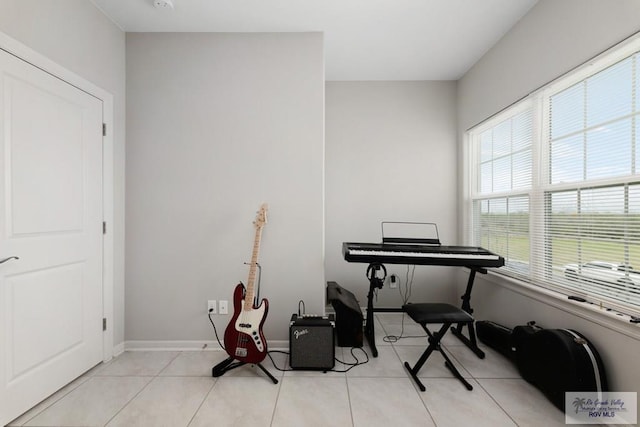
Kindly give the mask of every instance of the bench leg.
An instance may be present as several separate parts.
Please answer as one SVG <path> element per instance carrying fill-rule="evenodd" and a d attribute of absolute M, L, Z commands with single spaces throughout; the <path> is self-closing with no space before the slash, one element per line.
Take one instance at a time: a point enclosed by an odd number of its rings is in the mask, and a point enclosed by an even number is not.
<path fill-rule="evenodd" d="M 420 380 L 417 376 L 417 372 L 414 372 L 414 371 L 411 367 L 408 362 L 405 361 L 404 364 L 405 367 L 421 391 L 424 392 L 426 389 L 422 382 Z"/>
<path fill-rule="evenodd" d="M 427 333 L 429 337 L 429 345 L 416 363 L 414 367 L 411 367 L 409 363 L 405 361 L 404 365 L 412 378 L 422 392 L 426 391 L 425 387 L 418 377 L 418 373 L 430 355 L 435 351 L 439 351 L 445 360 L 445 365 L 457 379 L 461 381 L 469 391 L 473 389 L 472 385 L 463 377 L 447 355 L 442 349 L 440 345 L 440 341 L 451 325 L 451 323 L 445 323 L 437 333 L 432 334 L 425 325 L 421 325 Z"/>
<path fill-rule="evenodd" d="M 425 387 L 419 379 L 417 375 L 424 364 L 433 351 L 441 349 L 439 344 L 440 340 L 451 324 L 446 322 L 436 334 L 432 334 L 425 325 L 421 325 L 427 333 L 429 337 L 429 345 L 418 360 L 413 368 L 405 360 L 404 365 L 413 379 L 420 389 L 421 391 L 425 391 Z"/>
<path fill-rule="evenodd" d="M 455 366 L 451 361 L 444 351 L 440 350 L 441 353 L 445 359 L 445 366 L 450 370 L 453 375 L 463 383 L 468 390 L 473 390 L 473 388 L 471 384 L 463 377 Z"/>

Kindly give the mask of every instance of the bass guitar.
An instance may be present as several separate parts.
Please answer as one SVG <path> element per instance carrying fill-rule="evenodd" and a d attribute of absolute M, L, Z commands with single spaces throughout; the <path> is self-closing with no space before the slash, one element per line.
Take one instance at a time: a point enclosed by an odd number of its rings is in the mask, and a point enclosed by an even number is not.
<path fill-rule="evenodd" d="M 263 334 L 262 327 L 265 321 L 268 310 L 268 301 L 264 298 L 257 306 L 254 301 L 255 297 L 254 290 L 255 286 L 257 262 L 262 231 L 266 223 L 267 205 L 263 204 L 260 208 L 254 221 L 255 229 L 255 235 L 248 279 L 246 287 L 241 283 L 236 286 L 233 295 L 234 313 L 225 331 L 224 338 L 225 348 L 230 357 L 244 363 L 258 364 L 267 356 L 267 344 Z"/>

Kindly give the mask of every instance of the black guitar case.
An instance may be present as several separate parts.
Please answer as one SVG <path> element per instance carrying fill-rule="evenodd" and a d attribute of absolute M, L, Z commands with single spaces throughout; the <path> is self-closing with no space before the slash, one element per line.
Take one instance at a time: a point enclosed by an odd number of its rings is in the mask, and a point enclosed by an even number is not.
<path fill-rule="evenodd" d="M 608 385 L 604 366 L 601 357 L 592 343 L 583 335 L 575 330 L 567 329 L 542 329 L 531 322 L 527 325 L 515 326 L 509 338 L 509 344 L 501 343 L 502 349 L 509 347 L 513 352 L 512 360 L 514 360 L 523 378 L 543 392 L 555 406 L 564 411 L 565 407 L 565 392 L 608 392 Z"/>
<path fill-rule="evenodd" d="M 513 346 L 513 340 L 512 338 L 513 330 L 507 327 L 491 321 L 475 321 L 476 332 L 478 339 L 489 347 L 499 352 L 513 361 L 515 361 L 515 349 Z"/>

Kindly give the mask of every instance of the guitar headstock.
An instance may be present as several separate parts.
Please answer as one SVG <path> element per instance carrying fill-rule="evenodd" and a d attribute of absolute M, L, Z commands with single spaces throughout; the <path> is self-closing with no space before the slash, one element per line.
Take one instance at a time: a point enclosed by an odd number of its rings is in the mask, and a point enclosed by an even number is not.
<path fill-rule="evenodd" d="M 257 228 L 260 228 L 264 226 L 267 222 L 267 213 L 268 205 L 264 202 L 259 209 L 255 218 L 254 223 Z"/>

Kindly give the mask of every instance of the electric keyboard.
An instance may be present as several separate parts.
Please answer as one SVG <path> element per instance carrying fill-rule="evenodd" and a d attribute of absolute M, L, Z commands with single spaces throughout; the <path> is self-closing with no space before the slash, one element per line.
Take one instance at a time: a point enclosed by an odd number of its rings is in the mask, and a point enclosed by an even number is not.
<path fill-rule="evenodd" d="M 367 296 L 367 313 L 364 334 L 368 341 L 374 357 L 378 356 L 375 340 L 374 312 L 393 312 L 402 311 L 402 308 L 375 308 L 373 301 L 377 289 L 382 287 L 384 283 L 384 278 L 379 278 L 376 272 L 383 271 L 386 278 L 386 270 L 383 264 L 429 265 L 468 267 L 470 271 L 465 292 L 462 298 L 462 308 L 469 314 L 473 313 L 470 303 L 472 289 L 476 273 L 487 274 L 487 267 L 502 267 L 505 263 L 504 258 L 481 247 L 455 246 L 441 246 L 436 231 L 432 237 L 426 238 L 413 238 L 394 234 L 395 237 L 385 237 L 383 222 L 383 243 L 364 243 L 344 242 L 342 249 L 344 259 L 348 262 L 357 263 L 368 263 L 367 274 L 370 283 L 369 292 Z M 485 358 L 484 352 L 478 347 L 473 323 L 465 323 L 452 328 L 452 332 L 480 358 Z M 462 334 L 463 325 L 468 328 L 468 338 Z M 412 223 L 405 223 L 411 226 L 416 225 Z M 393 224 L 406 224 L 404 223 L 388 223 Z"/>
<path fill-rule="evenodd" d="M 454 246 L 441 246 L 392 244 L 384 243 L 362 243 L 344 242 L 342 252 L 346 262 L 392 264 L 427 265 L 482 267 L 500 267 L 504 265 L 504 258 L 480 247 Z"/>

